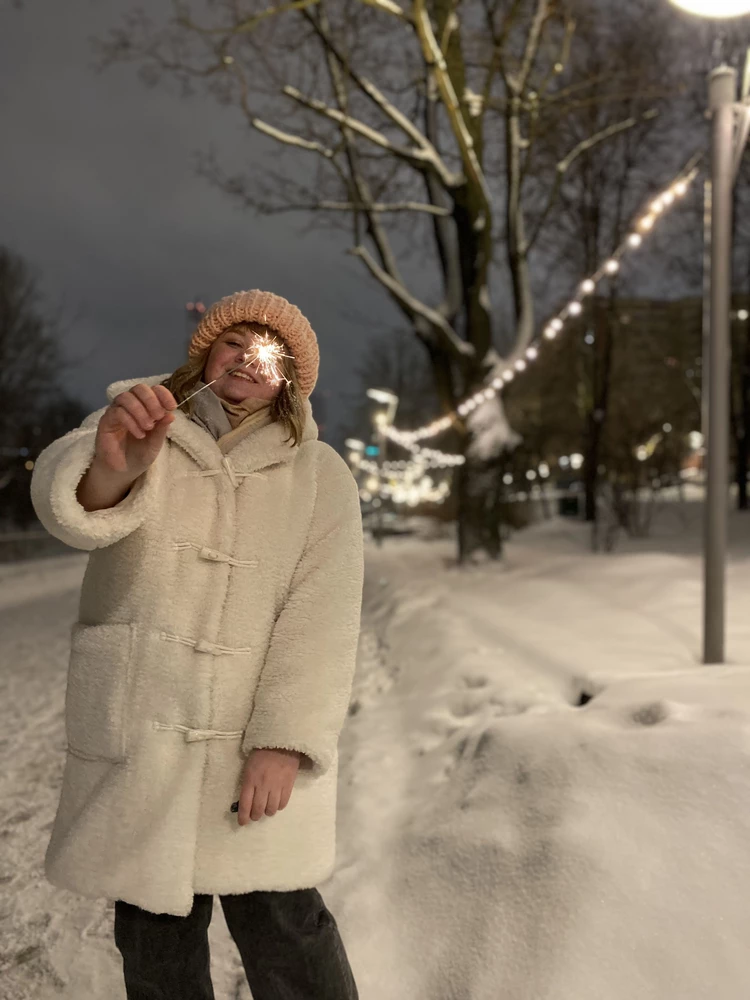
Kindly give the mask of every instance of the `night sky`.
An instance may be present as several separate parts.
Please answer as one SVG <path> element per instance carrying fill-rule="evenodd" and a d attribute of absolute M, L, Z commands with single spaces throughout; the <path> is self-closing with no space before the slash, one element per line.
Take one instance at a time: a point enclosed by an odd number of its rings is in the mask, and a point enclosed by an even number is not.
<path fill-rule="evenodd" d="M 26 259 L 36 271 L 49 305 L 61 313 L 66 356 L 76 364 L 64 375 L 65 386 L 92 410 L 106 403 L 105 388 L 112 381 L 170 372 L 184 360 L 188 327 L 184 303 L 198 295 L 208 303 L 237 290 L 258 287 L 280 293 L 302 309 L 319 335 L 322 357 L 320 388 L 326 396 L 328 439 L 345 432 L 354 368 L 365 340 L 401 318 L 384 293 L 365 273 L 361 263 L 344 253 L 350 242 L 347 234 L 299 233 L 309 217 L 302 213 L 256 218 L 196 173 L 194 153 L 213 144 L 227 169 L 238 171 L 246 164 L 272 166 L 278 145 L 246 127 L 239 113 L 203 98 L 183 99 L 166 86 L 149 89 L 139 80 L 135 66 L 118 66 L 98 75 L 90 40 L 119 24 L 127 0 L 64 0 L 27 0 L 16 10 L 6 1 L 0 9 L 0 102 L 4 140 L 0 174 L 0 241 Z M 149 0 L 149 10 L 156 21 L 165 0 Z"/>
<path fill-rule="evenodd" d="M 278 169 L 278 144 L 247 127 L 239 111 L 222 107 L 208 97 L 181 98 L 174 83 L 149 89 L 139 80 L 136 65 L 120 65 L 97 74 L 92 41 L 118 26 L 133 0 L 24 0 L 18 9 L 7 0 L 0 7 L 0 116 L 4 146 L 0 158 L 0 242 L 21 255 L 35 268 L 49 306 L 60 313 L 65 352 L 72 366 L 62 374 L 66 388 L 92 410 L 106 403 L 105 388 L 112 381 L 170 372 L 184 361 L 189 328 L 184 304 L 197 296 L 208 303 L 237 290 L 258 287 L 283 295 L 303 310 L 319 336 L 322 358 L 318 398 L 325 406 L 326 438 L 336 445 L 353 427 L 346 421 L 362 387 L 354 374 L 364 345 L 374 334 L 404 326 L 401 314 L 359 261 L 346 254 L 351 233 L 300 232 L 310 219 L 306 212 L 257 218 L 196 173 L 195 155 L 214 146 L 224 169 L 230 174 Z M 668 233 L 654 237 L 632 271 L 638 295 L 677 296 L 681 282 L 660 265 L 670 257 Z M 539 315 L 571 287 L 571 274 L 535 269 Z M 683 134 L 662 163 L 663 180 L 668 181 L 700 139 Z M 493 308 L 499 328 L 510 304 L 506 275 L 495 270 L 491 281 Z M 416 261 L 401 262 L 411 289 L 431 304 L 430 277 Z M 283 170 L 305 171 L 315 166 L 315 154 L 286 154 Z M 160 24 L 171 9 L 169 0 L 149 0 L 148 12 Z"/>

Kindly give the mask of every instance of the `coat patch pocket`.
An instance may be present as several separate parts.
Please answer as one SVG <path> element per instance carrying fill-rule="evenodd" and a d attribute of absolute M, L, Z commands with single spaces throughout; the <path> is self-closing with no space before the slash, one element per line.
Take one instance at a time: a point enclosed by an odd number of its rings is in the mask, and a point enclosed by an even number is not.
<path fill-rule="evenodd" d="M 134 628 L 133 624 L 114 624 L 88 625 L 76 622 L 71 629 L 71 645 L 65 703 L 65 719 L 68 750 L 75 755 L 89 759 L 104 760 L 118 763 L 125 760 L 127 753 L 126 717 L 130 684 Z"/>

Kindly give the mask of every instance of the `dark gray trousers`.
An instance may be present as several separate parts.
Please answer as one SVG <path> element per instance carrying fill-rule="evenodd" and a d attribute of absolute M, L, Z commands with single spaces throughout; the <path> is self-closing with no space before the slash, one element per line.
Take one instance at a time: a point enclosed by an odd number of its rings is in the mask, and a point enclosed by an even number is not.
<path fill-rule="evenodd" d="M 254 1000 L 358 1000 L 357 988 L 335 920 L 315 888 L 283 892 L 261 891 L 219 896 L 230 933 L 238 949 Z M 215 1000 L 210 971 L 208 932 L 213 906 L 213 895 L 195 894 L 192 911 L 186 917 L 152 913 L 118 899 L 115 904 L 114 942 L 122 955 L 127 1000 Z"/>

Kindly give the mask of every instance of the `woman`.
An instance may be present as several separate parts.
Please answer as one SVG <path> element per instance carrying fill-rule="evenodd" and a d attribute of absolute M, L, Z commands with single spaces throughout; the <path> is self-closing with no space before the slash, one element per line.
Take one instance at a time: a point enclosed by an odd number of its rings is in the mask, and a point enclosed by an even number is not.
<path fill-rule="evenodd" d="M 73 625 L 66 702 L 67 750 L 61 797 L 44 863 L 48 880 L 80 894 L 115 899 L 115 932 L 130 1000 L 212 997 L 207 935 L 214 895 L 218 893 L 230 932 L 238 947 L 255 1000 L 348 1000 L 358 995 L 334 919 L 314 886 L 329 877 L 334 868 L 338 738 L 348 707 L 357 645 L 362 581 L 362 536 L 357 488 L 343 460 L 318 438 L 308 399 L 318 375 L 317 337 L 300 311 L 280 296 L 255 290 L 228 296 L 208 310 L 192 336 L 188 362 L 170 375 L 115 383 L 108 388 L 109 404 L 43 451 L 35 466 L 31 488 L 34 506 L 45 528 L 70 546 L 91 551 L 82 587 L 78 622 Z M 278 378 L 256 359 L 259 336 L 283 345 Z"/>

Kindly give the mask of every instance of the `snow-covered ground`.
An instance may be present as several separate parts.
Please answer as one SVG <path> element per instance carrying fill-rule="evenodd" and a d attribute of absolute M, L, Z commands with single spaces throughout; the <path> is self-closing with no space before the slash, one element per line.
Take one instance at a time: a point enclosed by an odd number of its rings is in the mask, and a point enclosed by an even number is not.
<path fill-rule="evenodd" d="M 382 549 L 369 548 L 360 657 L 350 716 L 341 739 L 338 870 L 321 891 L 340 925 L 363 1000 L 745 1000 L 750 989 L 750 517 L 732 520 L 727 668 L 700 667 L 701 580 L 697 505 L 662 510 L 652 540 L 624 544 L 614 555 L 590 555 L 584 526 L 555 520 L 515 536 L 502 564 L 457 569 L 452 542 L 389 538 Z M 75 555 L 0 568 L 0 745 L 9 764 L 0 779 L 0 998 L 124 998 L 119 958 L 112 939 L 112 906 L 48 886 L 40 870 L 62 773 L 64 679 L 67 637 L 86 556 Z M 217 900 L 210 935 L 216 1000 L 250 996 Z M 594 698 L 579 708 L 582 692 Z"/>

